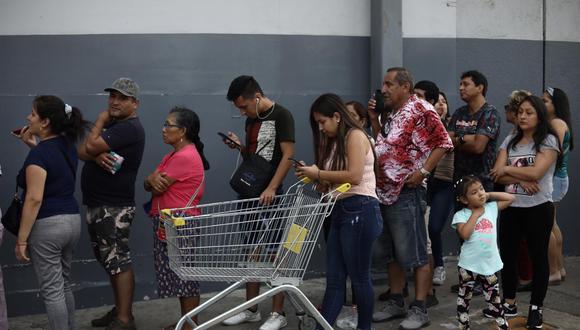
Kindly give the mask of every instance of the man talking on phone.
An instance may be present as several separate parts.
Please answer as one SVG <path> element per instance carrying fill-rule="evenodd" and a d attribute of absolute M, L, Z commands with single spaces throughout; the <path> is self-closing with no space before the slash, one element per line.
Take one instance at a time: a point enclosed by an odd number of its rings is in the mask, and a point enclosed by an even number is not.
<path fill-rule="evenodd" d="M 295 137 L 293 116 L 290 111 L 266 97 L 257 81 L 251 76 L 242 75 L 236 78 L 231 82 L 227 95 L 227 99 L 232 102 L 242 115 L 247 117 L 245 124 L 246 139 L 244 144 L 233 132 L 228 132 L 227 137 L 236 143 L 224 139 L 224 143 L 233 149 L 240 148 L 241 153 L 255 153 L 269 161 L 275 171 L 273 176 L 268 185 L 259 196 L 261 203 L 267 205 L 273 203 L 277 194 L 282 194 L 282 182 L 293 163 L 288 159 L 293 156 Z M 282 293 L 273 297 L 273 311 L 259 330 L 276 330 L 286 326 L 287 322 L 283 309 L 284 297 Z M 224 321 L 223 325 L 235 325 L 248 322 L 261 322 L 261 315 L 256 305 L 252 307 Z M 246 298 L 249 300 L 259 295 L 260 283 L 246 283 Z M 256 239 L 255 235 L 249 234 L 249 240 Z M 250 231 L 260 231 L 256 228 L 246 228 Z M 280 240 L 274 237 L 273 244 Z"/>

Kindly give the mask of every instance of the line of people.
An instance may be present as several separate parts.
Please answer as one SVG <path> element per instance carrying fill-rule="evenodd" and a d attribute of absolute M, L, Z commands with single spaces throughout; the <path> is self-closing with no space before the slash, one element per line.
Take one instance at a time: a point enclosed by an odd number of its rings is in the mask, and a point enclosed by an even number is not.
<path fill-rule="evenodd" d="M 411 73 L 403 67 L 387 69 L 381 91 L 385 106 L 378 106 L 374 97 L 366 108 L 356 101 L 346 103 L 336 94 L 323 94 L 312 103 L 309 116 L 315 153 L 314 164 L 293 164 L 295 136 L 293 113 L 267 97 L 253 76 L 239 76 L 231 82 L 226 98 L 246 117 L 244 141 L 230 131 L 223 143 L 234 149 L 261 155 L 275 167 L 273 177 L 259 197 L 261 203 L 270 204 L 283 191 L 282 182 L 293 165 L 297 176 L 316 180 L 318 189 L 325 191 L 343 182 L 350 182 L 353 188 L 339 199 L 324 227 L 327 244 L 327 286 L 321 310 L 328 323 L 358 329 L 371 329 L 372 323 L 402 318 L 401 329 L 417 329 L 429 324 L 427 308 L 437 303 L 433 284 L 441 285 L 446 279 L 442 255 L 442 229 L 456 210 L 452 223 L 463 243 L 460 254 L 457 317 L 461 328 L 469 328 L 469 299 L 480 281 L 490 306 L 483 314 L 496 319 L 498 327 L 507 328 L 506 316 L 516 315 L 517 264 L 520 243 L 524 237 L 531 255 L 532 293 L 527 324 L 532 327 L 542 326 L 542 307 L 550 276 L 562 281 L 566 275 L 561 256 L 561 233 L 555 224 L 554 204 L 566 195 L 568 151 L 574 149 L 569 107 L 565 93 L 557 88 L 547 88 L 542 99 L 527 92 L 513 93 L 506 108 L 506 118 L 515 125 L 497 151 L 500 123 L 498 111 L 486 102 L 487 80 L 479 71 L 467 71 L 461 76 L 460 97 L 467 104 L 450 115 L 446 96 L 433 82 L 422 81 L 414 85 Z M 83 204 L 87 206 L 86 218 L 94 254 L 108 274 L 115 297 L 115 307 L 91 324 L 109 329 L 136 329 L 132 309 L 134 281 L 129 244 L 130 229 L 135 213 L 135 182 L 145 146 L 145 133 L 138 116 L 139 86 L 130 78 L 119 78 L 108 89 L 108 109 L 102 112 L 90 128 L 78 109 L 53 96 L 36 96 L 26 126 L 19 138 L 32 148 L 18 176 L 18 185 L 24 189 L 24 207 L 15 253 L 20 262 L 31 261 L 37 275 L 52 329 L 74 329 L 74 299 L 70 286 L 70 262 L 80 235 L 80 209 L 73 195 L 78 158 L 85 161 L 81 176 Z M 179 297 L 182 315 L 199 305 L 199 282 L 181 280 L 169 267 L 164 229 L 159 220 L 160 209 L 197 205 L 203 197 L 208 160 L 204 157 L 199 116 L 189 109 L 177 107 L 169 112 L 162 127 L 163 141 L 173 148 L 144 182 L 144 189 L 153 195 L 145 210 L 153 218 L 154 262 L 159 297 Z M 371 276 L 371 253 L 377 241 L 387 255 L 389 291 L 379 296 L 386 302 L 376 311 Z M 272 310 L 260 330 L 279 329 L 286 326 L 283 295 L 274 296 Z M 223 322 L 227 325 L 262 321 L 258 306 L 253 307 Z M 413 269 L 415 296 L 408 309 L 405 305 L 406 273 Z M 246 299 L 258 296 L 260 283 L 247 283 Z M 346 307 L 346 277 L 352 281 L 352 305 Z M 501 271 L 503 300 L 500 295 L 497 273 Z M 548 265 L 548 245 L 552 251 L 553 268 Z"/>

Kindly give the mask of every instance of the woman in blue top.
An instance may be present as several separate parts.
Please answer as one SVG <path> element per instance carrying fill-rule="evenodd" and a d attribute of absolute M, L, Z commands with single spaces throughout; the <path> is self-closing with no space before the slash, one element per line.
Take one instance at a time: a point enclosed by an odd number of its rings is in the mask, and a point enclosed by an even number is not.
<path fill-rule="evenodd" d="M 486 192 L 479 178 L 473 175 L 462 177 L 456 184 L 456 192 L 458 200 L 466 206 L 454 215 L 452 224 L 463 241 L 458 263 L 459 285 L 457 304 L 457 315 L 460 329 L 469 329 L 469 306 L 475 283 L 479 282 L 486 292 L 485 299 L 489 306 L 484 312 L 488 316 L 495 319 L 498 327 L 507 330 L 509 326 L 505 318 L 500 296 L 498 279 L 495 273 L 502 269 L 503 265 L 500 256 L 497 244 L 497 226 L 498 211 L 506 208 L 515 200 L 514 196 L 507 193 L 495 192 Z"/>
<path fill-rule="evenodd" d="M 18 184 L 24 191 L 24 201 L 20 226 L 15 250 L 16 258 L 22 262 L 31 261 L 38 280 L 48 315 L 50 330 L 75 329 L 74 318 L 74 299 L 69 282 L 71 262 L 74 248 L 80 236 L 81 221 L 78 204 L 74 197 L 76 171 L 78 159 L 75 144 L 84 134 L 86 124 L 79 110 L 66 104 L 57 96 L 39 96 L 34 99 L 31 113 L 27 116 L 28 124 L 19 136 L 31 149 L 17 178 Z"/>
<path fill-rule="evenodd" d="M 559 157 L 553 179 L 553 201 L 555 205 L 554 222 L 550 238 L 549 247 L 550 277 L 549 284 L 558 284 L 566 278 L 566 272 L 563 263 L 562 247 L 563 241 L 562 234 L 556 220 L 556 208 L 559 203 L 567 193 L 569 183 L 568 172 L 568 152 L 574 148 L 570 109 L 568 98 L 565 92 L 558 88 L 553 88 L 549 87 L 544 92 L 542 97 L 547 110 L 548 117 L 552 127 L 556 132 L 563 153 Z"/>

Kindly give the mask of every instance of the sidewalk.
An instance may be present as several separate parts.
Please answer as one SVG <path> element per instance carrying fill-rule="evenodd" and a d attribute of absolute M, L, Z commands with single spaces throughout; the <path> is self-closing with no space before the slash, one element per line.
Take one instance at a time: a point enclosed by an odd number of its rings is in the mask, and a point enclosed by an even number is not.
<path fill-rule="evenodd" d="M 544 317 L 544 329 L 580 329 L 580 261 L 580 257 L 567 257 L 566 262 L 568 277 L 560 286 L 550 286 L 545 302 Z M 444 286 L 436 287 L 439 304 L 429 310 L 431 325 L 423 329 L 456 329 L 455 311 L 456 295 L 450 292 L 450 286 L 455 283 L 456 271 L 456 259 L 449 258 L 446 262 L 447 280 Z M 134 304 L 134 313 L 137 323 L 138 329 L 162 329 L 162 327 L 176 322 L 179 317 L 178 311 L 179 307 L 177 299 L 140 301 Z M 43 329 L 47 324 L 46 315 L 40 314 L 12 318 L 8 320 L 12 330 L 31 329 Z M 244 290 L 238 290 L 221 303 L 201 315 L 201 321 L 206 320 L 243 302 L 245 295 Z M 314 305 L 320 304 L 324 295 L 325 283 L 324 278 L 306 280 L 300 288 L 309 298 Z M 492 329 L 491 320 L 481 317 L 481 311 L 484 307 L 483 297 L 474 297 L 471 307 L 471 321 L 472 329 Z M 98 329 L 90 327 L 90 320 L 103 314 L 109 310 L 110 305 L 97 308 L 84 309 L 76 311 L 77 326 L 79 330 Z M 530 292 L 518 293 L 520 315 L 526 316 Z M 288 329 L 298 329 L 298 323 L 291 306 L 287 303 L 286 310 L 288 318 Z M 231 327 L 219 326 L 212 329 L 245 330 L 259 329 L 260 323 L 254 323 Z M 373 324 L 375 329 L 398 329 L 399 320 L 389 322 Z M 376 275 L 375 295 L 377 295 L 386 290 L 386 284 L 382 276 Z M 271 310 L 270 302 L 263 302 L 260 306 L 263 320 Z M 214 294 L 210 293 L 202 296 L 202 300 L 206 300 Z M 376 302 L 375 310 L 381 307 L 381 302 Z M 513 325 L 519 320 L 514 319 L 509 323 Z M 520 328 L 512 325 L 512 329 Z"/>

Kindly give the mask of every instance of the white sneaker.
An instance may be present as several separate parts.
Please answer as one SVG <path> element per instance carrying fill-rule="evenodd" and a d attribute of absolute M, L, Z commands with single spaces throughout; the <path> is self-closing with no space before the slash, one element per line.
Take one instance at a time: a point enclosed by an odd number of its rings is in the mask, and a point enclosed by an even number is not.
<path fill-rule="evenodd" d="M 356 306 L 343 306 L 338 316 L 336 321 L 336 325 L 339 329 L 346 330 L 356 330 L 358 322 L 358 312 Z"/>
<path fill-rule="evenodd" d="M 437 266 L 439 267 L 435 267 L 432 280 L 434 285 L 439 285 L 437 286 L 443 285 L 446 279 L 446 275 L 445 268 L 442 266 Z"/>
<path fill-rule="evenodd" d="M 278 312 L 272 312 L 268 318 L 264 323 L 259 329 L 260 330 L 277 330 L 287 326 L 287 321 L 285 316 L 277 313 Z"/>
<path fill-rule="evenodd" d="M 245 310 L 223 321 L 222 324 L 230 326 L 231 325 L 236 325 L 249 322 L 257 322 L 261 320 L 261 315 L 259 311 L 253 312 L 249 310 Z"/>

